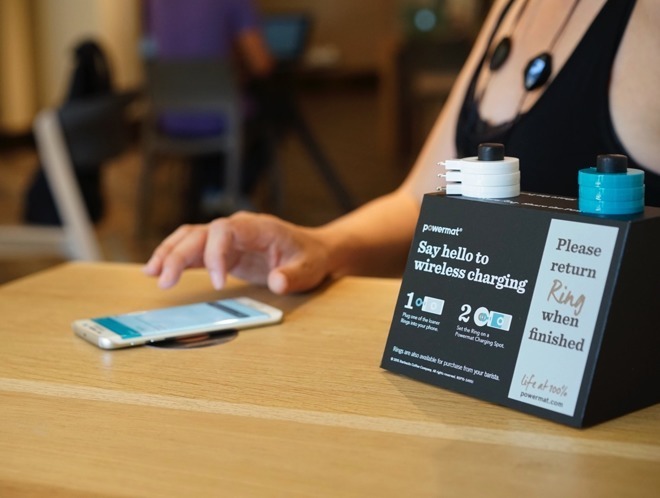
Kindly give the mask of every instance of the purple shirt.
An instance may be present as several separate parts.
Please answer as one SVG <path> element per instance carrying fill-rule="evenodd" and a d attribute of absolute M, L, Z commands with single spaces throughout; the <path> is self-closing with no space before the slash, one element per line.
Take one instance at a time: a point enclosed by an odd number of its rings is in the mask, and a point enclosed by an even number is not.
<path fill-rule="evenodd" d="M 166 58 L 215 57 L 225 58 L 229 56 L 235 39 L 243 31 L 258 27 L 259 19 L 255 8 L 250 0 L 147 0 L 146 25 L 148 34 L 154 46 L 156 56 Z"/>
<path fill-rule="evenodd" d="M 241 32 L 259 27 L 259 18 L 251 0 L 146 0 L 146 27 L 152 56 L 165 59 L 194 58 L 229 58 L 234 42 Z M 215 114 L 180 112 L 168 112 L 159 117 L 159 125 L 162 131 L 172 135 L 183 136 L 201 136 L 214 135 L 224 130 L 226 126 L 224 116 Z"/>

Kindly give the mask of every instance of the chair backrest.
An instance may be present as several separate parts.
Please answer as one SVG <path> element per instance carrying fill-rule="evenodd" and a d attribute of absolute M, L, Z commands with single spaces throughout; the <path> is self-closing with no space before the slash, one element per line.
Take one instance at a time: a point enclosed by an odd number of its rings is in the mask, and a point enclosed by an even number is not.
<path fill-rule="evenodd" d="M 132 99 L 134 95 L 124 94 L 84 98 L 65 104 L 60 109 L 44 109 L 37 115 L 34 125 L 35 136 L 40 158 L 62 222 L 67 241 L 67 251 L 73 259 L 96 260 L 101 259 L 101 252 L 73 168 L 96 167 L 101 163 L 120 154 L 128 144 L 128 133 L 124 115 L 125 107 Z"/>
<path fill-rule="evenodd" d="M 230 203 L 235 203 L 240 196 L 242 140 L 242 99 L 231 62 L 215 59 L 165 59 L 153 58 L 145 60 L 146 80 L 146 93 L 149 105 L 143 129 L 143 137 L 146 154 L 145 166 L 148 170 L 155 152 L 192 155 L 224 153 L 225 194 Z M 167 119 L 181 120 L 183 115 L 192 116 L 194 121 L 200 118 L 220 117 L 220 125 L 214 124 L 200 133 L 176 130 L 177 126 L 169 126 L 163 122 Z"/>
<path fill-rule="evenodd" d="M 134 98 L 134 94 L 124 93 L 75 99 L 62 105 L 57 112 L 62 132 L 67 145 L 69 156 L 75 168 L 98 167 L 98 165 L 118 155 L 126 149 L 129 141 L 129 129 L 125 116 L 126 106 Z"/>
<path fill-rule="evenodd" d="M 152 108 L 155 112 L 166 110 L 205 111 L 218 110 L 225 112 L 235 112 L 240 102 L 240 97 L 233 69 L 230 63 L 219 60 L 197 59 L 168 60 L 155 58 L 147 60 L 145 64 L 146 74 L 147 92 Z"/>

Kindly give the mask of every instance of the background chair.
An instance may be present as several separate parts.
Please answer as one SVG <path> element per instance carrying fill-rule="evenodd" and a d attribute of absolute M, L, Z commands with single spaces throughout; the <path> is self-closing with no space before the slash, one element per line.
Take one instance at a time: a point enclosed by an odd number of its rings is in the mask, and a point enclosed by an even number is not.
<path fill-rule="evenodd" d="M 102 260 L 102 254 L 76 178 L 74 166 L 98 165 L 120 154 L 127 147 L 129 134 L 124 118 L 125 107 L 132 99 L 132 95 L 109 95 L 81 99 L 67 103 L 58 109 L 45 109 L 38 114 L 34 122 L 34 132 L 38 153 L 61 220 L 62 226 L 0 226 L 0 257 L 11 257 L 57 255 L 68 259 L 85 260 Z"/>
<path fill-rule="evenodd" d="M 233 211 L 249 206 L 250 202 L 241 193 L 241 150 L 242 146 L 241 117 L 241 101 L 233 70 L 228 62 L 217 60 L 160 60 L 156 58 L 146 61 L 146 93 L 148 104 L 143 135 L 144 159 L 139 183 L 137 223 L 138 234 L 143 234 L 146 227 L 151 195 L 151 176 L 161 155 L 174 155 L 187 158 L 197 155 L 220 153 L 224 159 L 218 166 L 223 192 L 221 202 L 224 210 Z M 162 118 L 169 113 L 198 113 L 205 116 L 217 115 L 221 124 L 216 130 L 205 130 L 199 133 L 176 134 L 168 133 L 162 125 Z"/>

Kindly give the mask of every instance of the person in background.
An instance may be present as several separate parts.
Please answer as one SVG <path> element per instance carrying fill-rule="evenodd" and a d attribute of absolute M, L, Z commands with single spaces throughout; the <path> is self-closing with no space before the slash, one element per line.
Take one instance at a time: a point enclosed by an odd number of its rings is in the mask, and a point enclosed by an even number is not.
<path fill-rule="evenodd" d="M 262 34 L 259 14 L 252 0 L 145 0 L 144 7 L 145 40 L 143 46 L 144 56 L 165 59 L 217 59 L 234 61 L 239 70 L 244 96 L 244 140 L 245 144 L 242 186 L 244 193 L 250 193 L 270 158 L 269 143 L 265 130 L 261 99 L 257 90 L 266 86 L 275 64 Z M 193 136 L 215 134 L 222 130 L 222 117 L 205 114 L 183 113 L 177 112 L 160 117 L 159 124 L 164 132 L 174 135 Z M 193 160 L 191 196 L 199 197 L 205 189 L 213 196 L 213 191 L 223 188 L 218 183 L 221 176 L 218 171 L 223 158 L 218 155 L 199 156 Z M 190 216 L 194 218 L 198 215 L 193 212 Z"/>
<path fill-rule="evenodd" d="M 507 155 L 520 157 L 523 190 L 577 196 L 577 170 L 593 165 L 598 154 L 617 153 L 628 155 L 629 166 L 645 170 L 646 204 L 660 206 L 660 66 L 654 63 L 660 50 L 660 2 L 649 0 L 497 0 L 489 14 L 462 71 L 410 174 L 399 188 L 321 227 L 300 227 L 266 214 L 240 213 L 202 225 L 181 226 L 157 247 L 144 269 L 146 274 L 156 277 L 162 289 L 175 285 L 185 268 L 206 266 L 215 289 L 223 288 L 228 274 L 269 287 L 272 292 L 281 294 L 311 290 L 326 279 L 348 274 L 390 276 L 402 274 L 424 194 L 439 187 L 437 162 L 449 158 L 475 155 L 479 142 L 503 142 Z"/>

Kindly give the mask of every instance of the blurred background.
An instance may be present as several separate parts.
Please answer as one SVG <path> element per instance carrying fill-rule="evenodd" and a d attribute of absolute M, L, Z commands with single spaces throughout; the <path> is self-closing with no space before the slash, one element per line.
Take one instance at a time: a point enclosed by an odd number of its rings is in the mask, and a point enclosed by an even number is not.
<path fill-rule="evenodd" d="M 437 116 L 491 3 L 487 0 L 255 0 L 263 22 L 302 15 L 308 23 L 301 54 L 286 69 L 286 78 L 277 80 L 287 92 L 268 95 L 287 104 L 276 111 L 286 116 L 295 115 L 294 125 L 280 115 L 271 137 L 270 168 L 264 168 L 239 207 L 274 213 L 292 222 L 311 226 L 325 223 L 350 209 L 395 188 L 405 176 Z M 145 176 L 145 148 L 150 144 L 145 125 L 150 115 L 150 93 L 145 60 L 149 52 L 143 3 L 139 0 L 1 0 L 0 5 L 0 282 L 9 281 L 78 256 L 35 253 L 28 250 L 4 254 L 2 249 L 14 232 L 2 232 L 8 227 L 59 224 L 43 214 L 27 215 L 36 199 L 47 195 L 35 187 L 44 158 L 38 155 L 34 130 L 35 118 L 42 109 L 58 109 L 71 96 L 72 76 L 76 69 L 75 49 L 90 40 L 100 47 L 108 63 L 113 92 L 131 95 L 123 116 L 130 141 L 119 154 L 95 166 L 96 194 L 101 196 L 102 211 L 91 215 L 93 237 L 98 241 L 101 260 L 143 263 L 158 242 L 180 223 L 209 219 L 233 210 L 221 203 L 200 206 L 205 179 L 190 173 L 191 159 L 184 154 L 160 154 L 149 176 Z M 276 52 L 278 40 L 266 38 L 266 44 Z M 78 176 L 80 189 L 88 188 Z M 218 191 L 228 187 L 220 182 Z"/>

